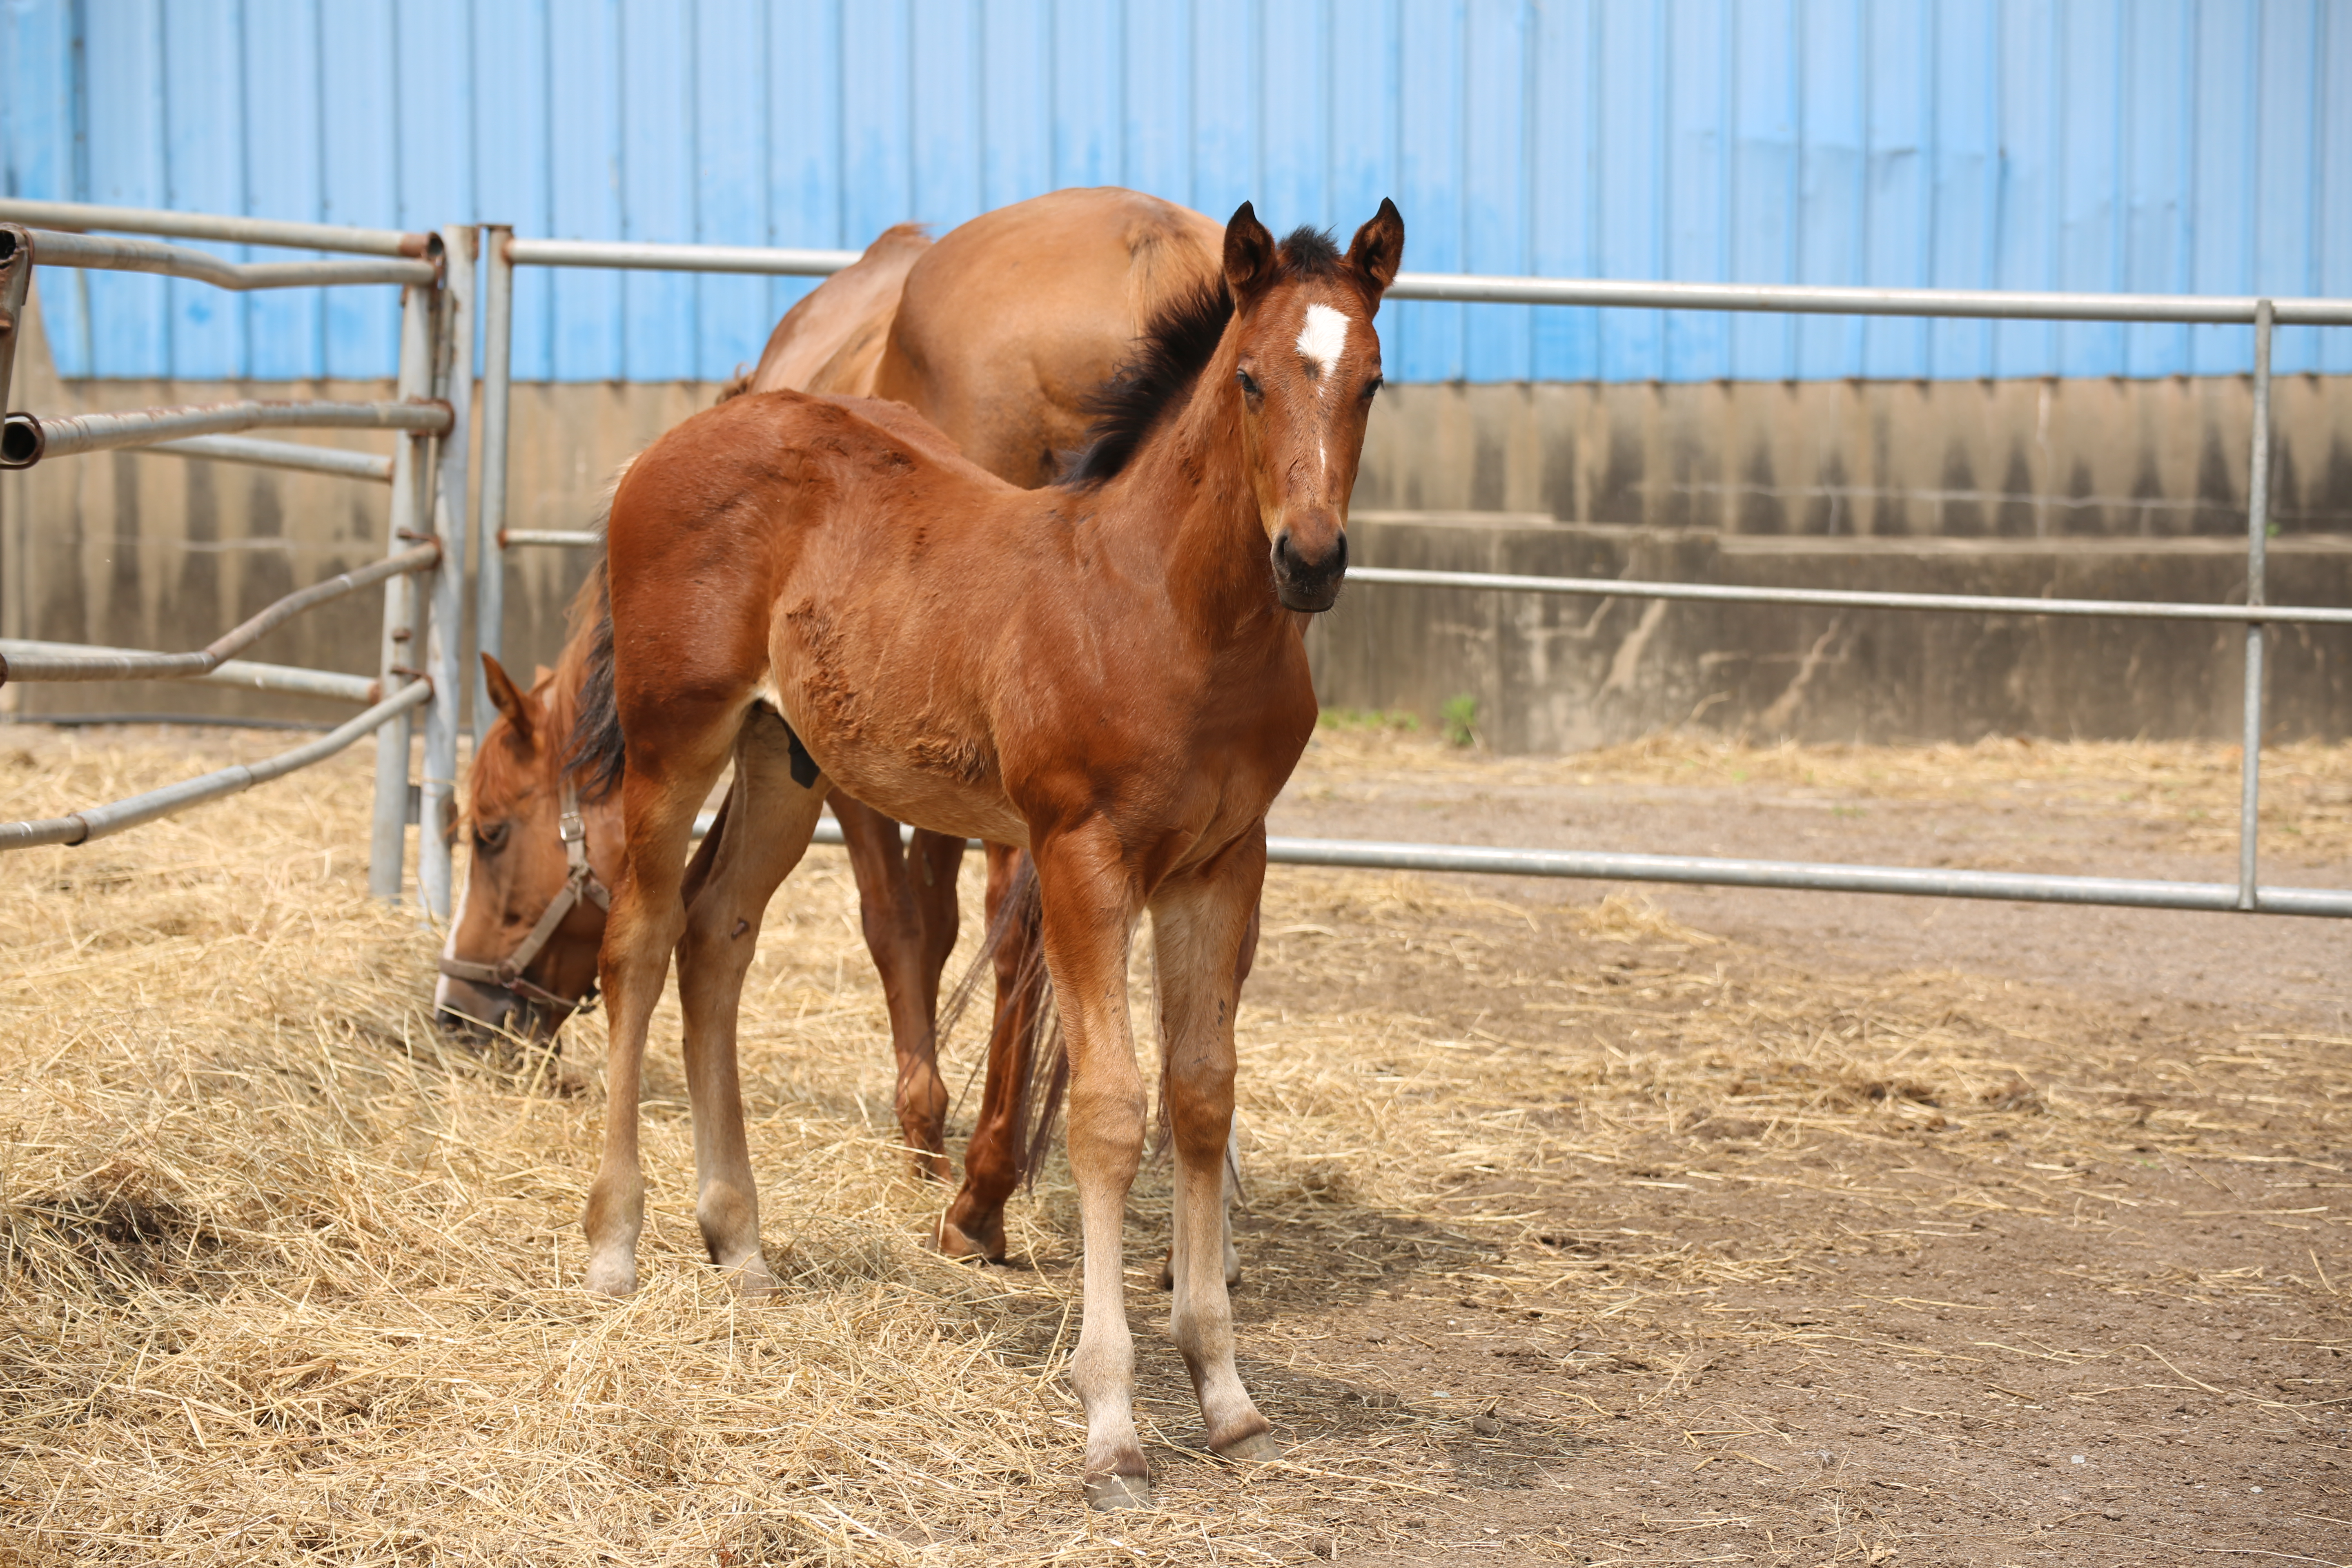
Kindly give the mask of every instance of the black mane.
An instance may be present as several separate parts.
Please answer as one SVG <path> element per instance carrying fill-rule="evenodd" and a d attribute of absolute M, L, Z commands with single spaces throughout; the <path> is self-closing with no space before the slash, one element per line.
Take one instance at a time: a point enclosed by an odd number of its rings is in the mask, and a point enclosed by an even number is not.
<path fill-rule="evenodd" d="M 1059 482 L 1076 489 L 1096 487 L 1120 472 L 1162 416 L 1181 404 L 1216 349 L 1234 309 L 1230 291 L 1221 275 L 1213 286 L 1199 287 L 1168 303 L 1145 330 L 1129 359 L 1106 385 L 1085 401 L 1084 409 L 1091 416 L 1087 443 Z"/>
<path fill-rule="evenodd" d="M 1123 470 L 1161 417 L 1181 404 L 1216 349 L 1234 310 L 1230 289 L 1221 275 L 1213 284 L 1197 288 L 1166 304 L 1138 340 L 1135 352 L 1110 381 L 1083 405 L 1090 418 L 1087 442 L 1058 482 L 1072 489 L 1091 489 Z M 1331 233 L 1302 226 L 1281 242 L 1279 279 L 1335 277 L 1343 259 Z"/>

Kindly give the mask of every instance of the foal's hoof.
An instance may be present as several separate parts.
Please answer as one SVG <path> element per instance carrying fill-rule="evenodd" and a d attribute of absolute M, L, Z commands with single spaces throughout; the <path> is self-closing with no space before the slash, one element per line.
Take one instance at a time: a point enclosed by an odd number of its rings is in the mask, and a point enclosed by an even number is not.
<path fill-rule="evenodd" d="M 585 1276 L 585 1288 L 593 1294 L 615 1298 L 632 1295 L 636 1288 L 636 1272 L 633 1258 L 593 1258 L 590 1262 Z"/>
<path fill-rule="evenodd" d="M 1088 1507 L 1097 1511 L 1155 1508 L 1150 1492 L 1148 1477 L 1111 1474 L 1088 1478 L 1085 1483 Z"/>
<path fill-rule="evenodd" d="M 744 1300 L 757 1300 L 773 1293 L 780 1286 L 762 1254 L 755 1253 L 739 1263 L 724 1267 L 735 1294 Z"/>
<path fill-rule="evenodd" d="M 1229 1289 L 1239 1285 L 1242 1278 L 1242 1268 L 1237 1252 L 1229 1244 L 1225 1249 L 1223 1266 L 1224 1282 Z M 1164 1256 L 1159 1277 L 1159 1288 L 1163 1290 L 1172 1290 L 1174 1283 L 1172 1246 Z"/>
<path fill-rule="evenodd" d="M 1268 1431 L 1262 1431 L 1236 1440 L 1220 1448 L 1213 1449 L 1220 1457 L 1230 1461 L 1252 1463 L 1268 1462 L 1280 1458 L 1282 1450 L 1278 1440 Z"/>

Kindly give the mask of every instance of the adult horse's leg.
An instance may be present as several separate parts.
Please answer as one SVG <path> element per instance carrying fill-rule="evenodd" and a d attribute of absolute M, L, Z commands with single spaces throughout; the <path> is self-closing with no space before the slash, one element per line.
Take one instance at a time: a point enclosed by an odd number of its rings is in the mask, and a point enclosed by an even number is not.
<path fill-rule="evenodd" d="M 737 1025 L 740 994 L 768 901 L 806 850 L 827 788 L 822 778 L 804 788 L 792 778 L 790 732 L 772 710 L 761 708 L 747 722 L 737 742 L 735 776 L 711 846 L 707 846 L 708 870 L 687 906 L 684 935 L 677 948 L 685 1064 L 691 1101 L 698 1180 L 697 1216 L 711 1261 L 732 1275 L 741 1295 L 762 1296 L 775 1284 L 761 1249 L 756 1180 L 748 1156 L 737 1059 Z"/>
<path fill-rule="evenodd" d="M 600 959 L 600 984 L 608 1002 L 607 1110 L 602 1157 L 584 1215 L 589 1246 L 588 1289 L 607 1295 L 625 1295 L 635 1289 L 635 1247 L 642 1226 L 644 1198 L 637 1127 L 643 1059 L 650 1017 L 666 981 L 670 955 L 685 931 L 686 912 L 680 891 L 694 816 L 723 768 L 736 727 L 726 711 L 673 711 L 661 739 L 670 744 L 633 748 L 622 784 L 625 832 L 625 873 L 615 888 Z"/>
<path fill-rule="evenodd" d="M 897 1063 L 896 1113 L 918 1174 L 944 1180 L 949 1173 L 944 1138 L 948 1094 L 938 1070 L 936 1025 L 939 977 L 955 937 L 955 876 L 964 847 L 961 837 L 918 832 L 914 845 L 902 847 L 898 822 L 861 803 L 837 795 L 833 800 L 858 888 L 863 933 L 883 985 Z"/>
<path fill-rule="evenodd" d="M 1155 971 L 1166 1059 L 1165 1084 L 1176 1163 L 1171 1332 L 1191 1373 L 1212 1449 L 1231 1458 L 1260 1460 L 1278 1452 L 1268 1424 L 1247 1395 L 1235 1368 L 1233 1321 L 1227 1286 L 1226 1170 L 1233 1120 L 1235 1065 L 1234 1024 L 1242 979 L 1251 956 L 1250 934 L 1265 863 L 1262 828 L 1208 865 L 1171 879 L 1152 899 Z"/>
<path fill-rule="evenodd" d="M 1097 1509 L 1150 1506 L 1147 1470 L 1132 1414 L 1133 1349 L 1125 1312 L 1122 1249 L 1123 1208 L 1143 1151 L 1145 1104 L 1129 1025 L 1126 959 L 1136 913 L 1133 880 L 1110 826 L 1096 821 L 1043 840 L 1035 846 L 1043 903 L 1043 936 L 1070 1058 L 1066 1145 L 1079 1199 L 1084 1262 L 1082 1330 L 1072 1364 L 1072 1380 L 1088 1417 L 1083 1480 L 1089 1504 Z"/>
<path fill-rule="evenodd" d="M 987 916 L 992 934 L 999 919 L 1013 922 L 992 955 L 995 996 L 982 1103 L 966 1152 L 964 1183 L 940 1222 L 940 1245 L 948 1255 L 1003 1259 L 1007 1249 L 1002 1211 L 1025 1173 L 1024 1109 L 1046 997 L 1042 971 L 1041 937 L 1034 888 L 1016 888 L 1024 863 L 1021 852 L 1006 846 L 988 845 Z"/>

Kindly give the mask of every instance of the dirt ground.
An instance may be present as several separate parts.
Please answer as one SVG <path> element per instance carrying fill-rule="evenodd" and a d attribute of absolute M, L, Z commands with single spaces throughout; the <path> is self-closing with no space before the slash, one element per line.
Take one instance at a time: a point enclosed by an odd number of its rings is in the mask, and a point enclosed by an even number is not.
<path fill-rule="evenodd" d="M 744 1070 L 782 1301 L 742 1310 L 713 1286 L 691 1224 L 690 1148 L 674 1051 L 652 1073 L 644 1290 L 619 1307 L 580 1298 L 578 1215 L 601 1120 L 597 1026 L 577 1029 L 561 1068 L 453 1056 L 418 1027 L 435 937 L 362 896 L 364 771 L 357 763 L 94 847 L 0 861 L 0 1561 L 1833 1563 L 1963 1564 L 2352 1561 L 2352 1253 L 2344 1227 L 2352 1163 L 2352 933 L 2336 922 L 1276 869 L 1242 1025 L 1241 1368 L 1288 1454 L 1246 1471 L 1210 1458 L 1150 1281 L 1165 1231 L 1166 1173 L 1148 1171 L 1131 1212 L 1130 1292 L 1156 1514 L 1089 1519 L 1076 1502 L 1077 1410 L 1061 1380 L 1076 1309 L 1074 1206 L 1058 1162 L 1013 1217 L 1016 1267 L 978 1272 L 933 1260 L 921 1243 L 941 1194 L 908 1178 L 888 1139 L 887 1035 L 837 856 L 818 852 L 772 910 L 747 1012 Z M 1375 726 L 1324 731 L 1273 822 L 1275 832 L 2227 878 L 2235 759 L 2221 748 L 2066 746 L 1747 751 L 1667 741 L 1576 759 L 1493 759 Z M 30 815 L 276 747 L 274 737 L 0 732 L 0 816 Z M 2281 880 L 2352 886 L 2352 752 L 2283 751 L 2265 813 L 2265 860 Z"/>

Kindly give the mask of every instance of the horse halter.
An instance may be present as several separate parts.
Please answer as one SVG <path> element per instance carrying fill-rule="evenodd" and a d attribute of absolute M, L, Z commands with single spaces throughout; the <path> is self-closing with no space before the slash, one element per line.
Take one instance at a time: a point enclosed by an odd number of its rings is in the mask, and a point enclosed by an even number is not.
<path fill-rule="evenodd" d="M 440 973 L 452 978 L 495 986 L 558 1010 L 557 1021 L 593 1007 L 597 993 L 593 980 L 587 992 L 577 999 L 562 997 L 526 978 L 521 972 L 533 963 L 564 921 L 584 899 L 609 911 L 610 892 L 590 866 L 585 847 L 585 830 L 573 782 L 567 773 L 562 782 L 560 801 L 559 834 L 563 843 L 569 869 L 564 884 L 513 952 L 495 965 L 444 956 L 437 961 Z"/>

